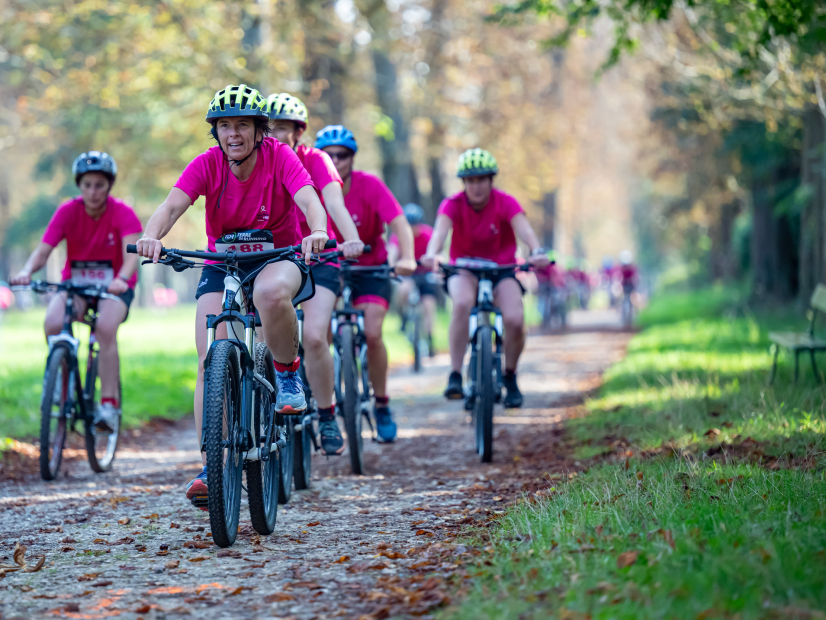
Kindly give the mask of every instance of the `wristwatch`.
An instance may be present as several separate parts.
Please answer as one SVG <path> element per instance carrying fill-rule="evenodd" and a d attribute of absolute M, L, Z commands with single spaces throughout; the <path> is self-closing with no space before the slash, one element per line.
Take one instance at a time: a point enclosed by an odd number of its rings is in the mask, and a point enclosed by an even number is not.
<path fill-rule="evenodd" d="M 531 252 L 531 256 L 535 256 L 547 253 L 547 249 L 541 246 L 536 248 Z"/>

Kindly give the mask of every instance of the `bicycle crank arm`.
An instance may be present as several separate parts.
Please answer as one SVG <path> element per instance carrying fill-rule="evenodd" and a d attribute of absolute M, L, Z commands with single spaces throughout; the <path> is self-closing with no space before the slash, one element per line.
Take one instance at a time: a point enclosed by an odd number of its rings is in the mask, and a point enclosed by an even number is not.
<path fill-rule="evenodd" d="M 244 461 L 257 461 L 261 460 L 261 448 L 254 448 L 248 451 Z M 281 438 L 276 442 L 272 443 L 267 454 L 278 451 L 286 447 L 286 438 Z"/>

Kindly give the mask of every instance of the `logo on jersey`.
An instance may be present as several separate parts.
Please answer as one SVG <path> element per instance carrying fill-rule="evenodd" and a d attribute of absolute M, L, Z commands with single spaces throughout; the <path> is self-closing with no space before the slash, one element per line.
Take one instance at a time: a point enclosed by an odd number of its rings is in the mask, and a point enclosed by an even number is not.
<path fill-rule="evenodd" d="M 500 233 L 500 231 L 494 223 L 491 223 L 490 226 L 492 234 L 498 236 Z"/>
<path fill-rule="evenodd" d="M 262 222 L 264 222 L 268 220 L 268 215 L 267 210 L 265 205 L 261 205 L 261 206 L 258 213 L 257 220 L 257 221 Z"/>
<path fill-rule="evenodd" d="M 108 235 L 108 246 L 112 246 L 116 245 L 116 242 L 115 237 L 113 232 L 109 232 Z"/>
<path fill-rule="evenodd" d="M 231 243 L 235 241 L 238 234 L 234 233 L 229 233 L 224 235 L 223 236 L 219 241 L 222 241 L 226 243 Z"/>

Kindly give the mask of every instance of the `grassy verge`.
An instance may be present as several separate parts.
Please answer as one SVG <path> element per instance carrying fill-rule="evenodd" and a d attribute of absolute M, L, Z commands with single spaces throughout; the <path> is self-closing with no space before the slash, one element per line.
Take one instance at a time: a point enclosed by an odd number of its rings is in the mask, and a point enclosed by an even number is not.
<path fill-rule="evenodd" d="M 134 427 L 154 417 L 176 419 L 191 414 L 197 367 L 197 357 L 194 340 L 194 305 L 183 305 L 168 311 L 133 308 L 128 321 L 121 328 L 118 336 L 124 394 L 124 422 L 127 427 Z M 13 312 L 4 314 L 0 327 L 0 437 L 31 438 L 39 431 L 39 407 L 43 373 L 47 351 L 42 330 L 44 310 L 39 308 L 25 313 Z M 385 323 L 385 336 L 391 364 L 412 364 L 412 350 L 405 336 L 399 330 L 400 321 L 396 315 L 389 315 Z M 448 316 L 440 312 L 434 339 L 437 350 L 446 350 Z M 79 325 L 74 332 L 83 341 L 88 341 L 88 328 Z"/>
<path fill-rule="evenodd" d="M 639 319 L 649 327 L 631 341 L 627 357 L 608 372 L 599 395 L 587 404 L 588 414 L 567 424 L 567 449 L 584 464 L 585 470 L 510 508 L 503 516 L 475 573 L 467 600 L 444 613 L 451 618 L 714 618 L 825 618 L 826 600 L 826 485 L 822 441 L 826 425 L 823 412 L 825 392 L 808 373 L 798 386 L 792 385 L 790 364 L 785 359 L 774 387 L 766 387 L 769 365 L 767 330 L 801 326 L 802 319 L 793 313 L 752 316 L 735 294 L 719 290 L 656 301 Z M 701 318 L 687 318 L 686 305 L 696 308 Z"/>

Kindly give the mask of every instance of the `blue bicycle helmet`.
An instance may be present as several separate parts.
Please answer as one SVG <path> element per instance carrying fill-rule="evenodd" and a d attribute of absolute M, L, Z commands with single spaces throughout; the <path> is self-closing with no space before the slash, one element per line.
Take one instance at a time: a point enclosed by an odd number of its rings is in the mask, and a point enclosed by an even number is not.
<path fill-rule="evenodd" d="M 348 148 L 355 154 L 358 150 L 358 146 L 355 138 L 352 132 L 341 125 L 329 125 L 317 133 L 317 138 L 315 144 L 315 148 L 322 149 L 329 146 L 342 146 Z"/>
<path fill-rule="evenodd" d="M 81 154 L 74 160 L 72 167 L 72 173 L 75 178 L 78 185 L 81 177 L 85 174 L 91 172 L 99 172 L 107 176 L 113 185 L 117 175 L 117 165 L 114 159 L 108 153 L 97 151 L 89 151 Z"/>
<path fill-rule="evenodd" d="M 403 212 L 409 224 L 413 226 L 420 224 L 424 221 L 424 210 L 420 205 L 413 203 L 409 203 L 403 207 Z"/>

